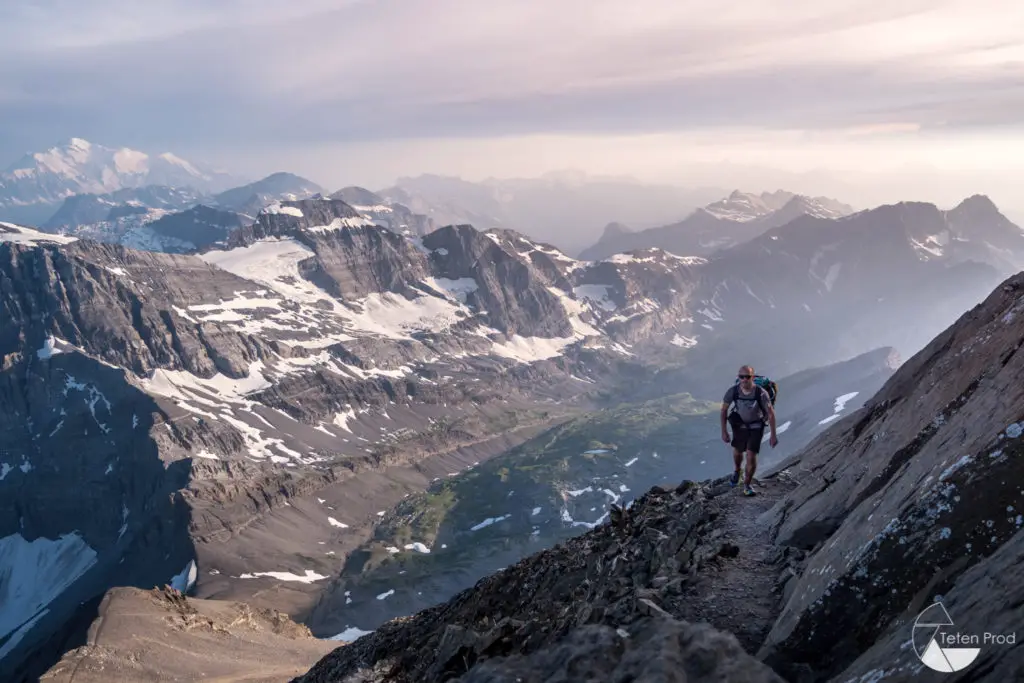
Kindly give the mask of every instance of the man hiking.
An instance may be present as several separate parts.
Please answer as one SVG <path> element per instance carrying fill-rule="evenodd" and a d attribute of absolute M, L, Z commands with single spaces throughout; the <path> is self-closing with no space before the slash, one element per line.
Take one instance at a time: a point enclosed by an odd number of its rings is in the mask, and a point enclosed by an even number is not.
<path fill-rule="evenodd" d="M 746 454 L 746 467 L 744 483 L 744 495 L 751 496 L 756 495 L 751 485 L 756 468 L 756 459 L 763 437 L 765 417 L 770 425 L 770 445 L 773 449 L 778 443 L 776 428 L 776 417 L 768 391 L 754 382 L 755 376 L 752 366 L 746 365 L 741 367 L 738 376 L 739 382 L 730 387 L 724 395 L 721 411 L 722 440 L 727 443 L 731 443 L 726 426 L 727 422 L 732 426 L 733 434 L 731 441 L 733 449 L 735 470 L 730 479 L 730 486 L 734 487 L 738 484 L 744 451 Z M 729 409 L 732 404 L 735 408 L 730 414 Z"/>

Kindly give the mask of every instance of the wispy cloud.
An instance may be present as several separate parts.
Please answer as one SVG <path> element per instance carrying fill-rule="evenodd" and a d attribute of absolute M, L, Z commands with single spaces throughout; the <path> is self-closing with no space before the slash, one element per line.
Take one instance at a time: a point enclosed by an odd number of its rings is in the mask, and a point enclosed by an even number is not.
<path fill-rule="evenodd" d="M 855 0 L 807 1 L 747 0 L 730 4 L 712 0 L 313 0 L 284 3 L 268 0 L 152 0 L 141 4 L 124 0 L 50 0 L 0 5 L 0 154 L 78 135 L 117 144 L 182 149 L 333 144 L 372 140 L 493 137 L 541 134 L 619 135 L 682 132 L 734 127 L 786 130 L 837 130 L 861 137 L 1012 123 L 1024 106 L 1024 4 L 1010 0 Z"/>

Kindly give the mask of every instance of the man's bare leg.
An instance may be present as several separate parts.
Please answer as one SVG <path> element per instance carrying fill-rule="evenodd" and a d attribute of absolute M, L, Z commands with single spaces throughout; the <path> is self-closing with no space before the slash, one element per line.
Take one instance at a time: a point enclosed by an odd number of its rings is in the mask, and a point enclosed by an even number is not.
<path fill-rule="evenodd" d="M 750 487 L 757 467 L 757 454 L 751 451 L 747 451 L 746 456 L 745 487 Z"/>

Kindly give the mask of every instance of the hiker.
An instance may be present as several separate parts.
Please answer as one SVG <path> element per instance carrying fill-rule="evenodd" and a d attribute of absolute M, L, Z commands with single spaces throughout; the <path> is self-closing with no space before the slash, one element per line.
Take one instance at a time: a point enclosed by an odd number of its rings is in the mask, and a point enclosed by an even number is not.
<path fill-rule="evenodd" d="M 769 444 L 773 448 L 777 445 L 776 420 L 772 398 L 767 389 L 755 383 L 755 373 L 750 365 L 741 366 L 738 376 L 738 382 L 729 388 L 724 396 L 721 411 L 722 440 L 727 443 L 731 443 L 726 426 L 727 420 L 733 431 L 732 441 L 735 469 L 730 479 L 730 486 L 734 487 L 738 484 L 744 451 L 746 455 L 746 467 L 744 483 L 744 495 L 753 497 L 752 481 L 756 468 L 756 459 L 763 437 L 765 417 L 771 427 Z M 729 409 L 732 404 L 736 407 L 730 414 Z"/>

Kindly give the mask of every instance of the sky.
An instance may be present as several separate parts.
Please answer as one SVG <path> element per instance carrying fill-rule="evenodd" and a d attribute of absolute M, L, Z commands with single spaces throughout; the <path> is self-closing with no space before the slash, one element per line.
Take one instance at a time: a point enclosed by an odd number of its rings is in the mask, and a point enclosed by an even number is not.
<path fill-rule="evenodd" d="M 268 0 L 37 0 L 0 3 L 0 165 L 74 136 L 109 146 L 126 146 L 154 153 L 168 151 L 254 178 L 279 170 L 294 171 L 328 187 L 356 184 L 378 189 L 405 175 L 431 172 L 473 179 L 538 175 L 554 169 L 575 168 L 598 174 L 631 175 L 644 181 L 835 193 L 853 203 L 909 198 L 943 202 L 980 191 L 1014 204 L 1024 155 L 1024 4 L 1015 0 L 734 0 L 292 0 L 287 3 Z"/>

